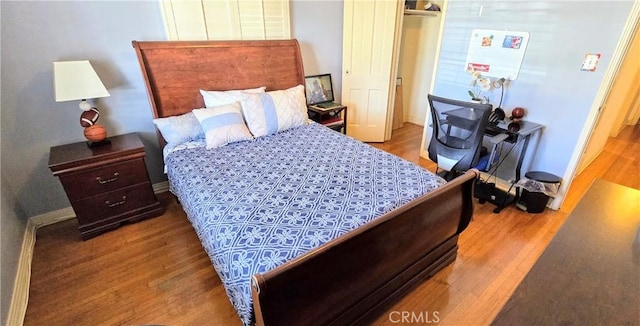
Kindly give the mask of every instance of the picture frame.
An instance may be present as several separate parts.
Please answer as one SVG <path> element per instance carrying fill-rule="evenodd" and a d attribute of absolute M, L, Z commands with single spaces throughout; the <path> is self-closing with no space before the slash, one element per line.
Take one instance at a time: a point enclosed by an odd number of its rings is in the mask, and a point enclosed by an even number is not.
<path fill-rule="evenodd" d="M 329 102 L 334 102 L 334 96 L 331 77 L 331 74 L 321 74 L 319 75 L 305 76 L 305 89 L 307 101 L 307 105 L 312 105 L 320 103 Z"/>

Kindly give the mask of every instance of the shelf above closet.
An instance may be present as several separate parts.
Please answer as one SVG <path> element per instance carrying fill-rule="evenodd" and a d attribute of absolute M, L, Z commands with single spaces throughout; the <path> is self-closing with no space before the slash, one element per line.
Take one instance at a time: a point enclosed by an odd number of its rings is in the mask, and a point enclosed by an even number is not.
<path fill-rule="evenodd" d="M 426 16 L 435 17 L 439 17 L 441 13 L 441 11 L 436 11 L 420 10 L 408 9 L 404 9 L 404 15 Z"/>

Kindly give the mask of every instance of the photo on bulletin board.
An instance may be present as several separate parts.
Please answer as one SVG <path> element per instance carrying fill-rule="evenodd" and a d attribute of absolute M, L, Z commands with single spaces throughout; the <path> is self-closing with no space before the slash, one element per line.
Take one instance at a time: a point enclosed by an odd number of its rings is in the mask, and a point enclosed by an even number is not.
<path fill-rule="evenodd" d="M 524 32 L 497 30 L 473 29 L 469 45 L 465 67 L 481 72 L 485 76 L 513 80 L 517 79 L 525 52 L 529 39 L 529 32 Z"/>

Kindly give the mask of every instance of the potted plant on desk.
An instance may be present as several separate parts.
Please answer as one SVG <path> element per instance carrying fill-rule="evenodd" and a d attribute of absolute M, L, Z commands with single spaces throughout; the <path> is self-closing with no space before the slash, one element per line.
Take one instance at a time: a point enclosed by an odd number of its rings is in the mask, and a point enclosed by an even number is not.
<path fill-rule="evenodd" d="M 474 93 L 473 91 L 469 90 L 468 92 L 471 98 L 471 102 L 480 103 L 485 104 L 489 102 L 489 100 L 487 96 L 483 96 L 479 95 L 479 91 L 478 93 Z"/>
<path fill-rule="evenodd" d="M 468 91 L 472 102 L 483 103 L 489 103 L 489 100 L 487 96 L 482 96 L 482 91 L 487 91 L 491 89 L 492 82 L 489 78 L 482 76 L 481 72 L 476 70 L 472 66 L 468 66 L 466 70 L 471 76 L 471 81 L 470 85 L 474 89 Z"/>

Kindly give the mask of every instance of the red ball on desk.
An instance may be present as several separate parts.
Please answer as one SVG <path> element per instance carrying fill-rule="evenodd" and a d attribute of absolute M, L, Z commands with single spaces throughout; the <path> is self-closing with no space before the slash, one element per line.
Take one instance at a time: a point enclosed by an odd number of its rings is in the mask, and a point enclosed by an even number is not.
<path fill-rule="evenodd" d="M 512 113 L 512 119 L 521 119 L 524 117 L 525 113 L 525 109 L 521 107 L 517 107 L 513 109 L 511 113 Z"/>

